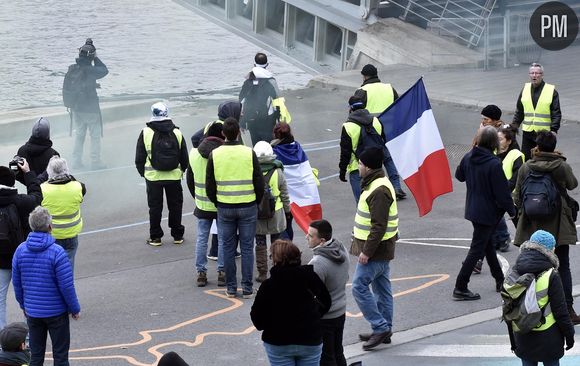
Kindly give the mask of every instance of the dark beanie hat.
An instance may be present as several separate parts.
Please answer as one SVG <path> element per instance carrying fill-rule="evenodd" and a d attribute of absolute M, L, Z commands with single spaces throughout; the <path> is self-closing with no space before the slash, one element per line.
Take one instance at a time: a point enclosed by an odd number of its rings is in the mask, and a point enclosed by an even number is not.
<path fill-rule="evenodd" d="M 11 169 L 7 167 L 3 166 L 0 166 L 0 185 L 8 186 L 9 187 L 13 187 L 15 183 L 15 176 Z"/>
<path fill-rule="evenodd" d="M 371 147 L 366 149 L 360 154 L 359 159 L 365 166 L 371 169 L 378 169 L 382 167 L 384 158 L 383 149 L 375 147 Z"/>
<path fill-rule="evenodd" d="M 158 366 L 188 366 L 188 364 L 176 353 L 172 351 L 163 355 L 158 364 Z"/>
<path fill-rule="evenodd" d="M 500 108 L 495 105 L 488 105 L 482 109 L 481 114 L 484 116 L 489 118 L 493 120 L 500 120 L 501 118 L 502 112 Z"/>
<path fill-rule="evenodd" d="M 362 68 L 361 73 L 362 75 L 371 77 L 373 76 L 377 76 L 378 72 L 377 73 L 377 69 L 374 65 L 370 64 L 367 64 Z"/>
<path fill-rule="evenodd" d="M 48 119 L 41 117 L 36 122 L 33 126 L 32 131 L 32 137 L 40 139 L 49 140 L 50 138 L 50 125 Z"/>
<path fill-rule="evenodd" d="M 363 99 L 363 96 L 359 94 L 359 95 L 356 94 L 350 97 L 348 102 L 350 107 L 353 111 L 356 110 L 361 109 L 366 107 L 366 99 L 367 98 Z"/>
<path fill-rule="evenodd" d="M 17 352 L 21 350 L 20 345 L 25 342 L 28 332 L 28 328 L 26 324 L 22 322 L 17 322 L 6 325 L 0 332 L 0 344 L 3 351 L 8 352 Z"/>

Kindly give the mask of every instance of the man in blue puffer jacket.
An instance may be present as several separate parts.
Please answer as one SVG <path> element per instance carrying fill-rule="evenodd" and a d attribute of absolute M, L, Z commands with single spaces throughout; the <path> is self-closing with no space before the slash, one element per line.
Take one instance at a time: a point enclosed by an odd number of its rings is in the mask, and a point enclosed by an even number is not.
<path fill-rule="evenodd" d="M 18 247 L 14 255 L 12 265 L 12 273 L 15 296 L 27 318 L 31 355 L 30 366 L 36 366 L 43 365 L 46 346 L 46 335 L 48 331 L 51 336 L 54 366 L 69 366 L 68 357 L 70 343 L 69 312 L 76 321 L 80 315 L 80 308 L 75 289 L 71 264 L 65 251 L 61 246 L 55 244 L 55 240 L 51 235 L 51 217 L 46 208 L 39 206 L 32 211 L 29 217 L 29 223 L 32 231 L 28 236 L 27 240 Z"/>

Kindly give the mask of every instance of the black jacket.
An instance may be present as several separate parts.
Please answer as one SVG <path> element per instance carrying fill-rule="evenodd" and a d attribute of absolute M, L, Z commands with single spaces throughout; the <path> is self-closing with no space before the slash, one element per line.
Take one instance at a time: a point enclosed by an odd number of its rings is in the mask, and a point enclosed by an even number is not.
<path fill-rule="evenodd" d="M 556 132 L 559 130 L 562 116 L 560 107 L 559 96 L 558 92 L 554 90 L 552 101 L 550 107 L 551 123 L 550 130 Z M 516 107 L 512 123 L 513 123 L 519 127 L 522 122 L 524 118 L 524 109 L 521 100 L 523 89 L 518 96 Z M 535 108 L 539 98 L 546 82 L 542 81 L 540 85 L 536 88 L 532 87 L 532 103 Z"/>
<path fill-rule="evenodd" d="M 253 162 L 253 170 L 252 177 L 254 189 L 256 197 L 256 201 L 242 204 L 233 204 L 219 203 L 217 200 L 217 188 L 214 171 L 213 160 L 213 154 L 209 155 L 206 174 L 206 192 L 209 199 L 218 207 L 234 208 L 249 207 L 260 202 L 264 193 L 264 180 L 258 159 L 255 153 L 252 150 Z M 242 143 L 235 141 L 226 141 L 223 145 L 238 145 Z"/>
<path fill-rule="evenodd" d="M 135 164 L 139 173 L 143 178 L 145 169 L 145 165 L 147 158 L 147 154 L 143 137 L 143 131 L 140 132 L 136 147 Z M 173 131 L 174 128 L 179 128 L 170 120 L 165 120 L 163 121 L 158 121 L 148 122 L 146 125 L 155 131 L 164 132 L 168 132 Z M 180 160 L 180 167 L 183 172 L 185 172 L 189 164 L 188 153 L 185 137 L 184 136 L 181 143 Z M 155 144 L 155 135 L 153 138 L 152 144 Z"/>
<path fill-rule="evenodd" d="M 353 142 L 347 132 L 343 124 L 341 133 L 340 148 L 340 155 L 339 168 L 340 172 L 346 173 L 347 168 L 350 161 L 351 155 L 354 151 L 353 150 Z M 352 111 L 349 115 L 346 122 L 352 122 L 358 125 L 363 126 L 372 126 L 373 116 L 365 109 L 357 109 L 359 110 Z M 384 130 L 381 130 L 381 137 L 385 140 Z"/>
<path fill-rule="evenodd" d="M 84 83 L 84 92 L 79 97 L 78 102 L 73 111 L 87 113 L 100 113 L 98 94 L 96 90 L 98 87 L 96 80 L 103 78 L 108 74 L 108 69 L 104 63 L 97 57 L 94 58 L 94 65 L 86 58 L 76 58 L 76 64 L 80 66 L 85 76 Z"/>
<path fill-rule="evenodd" d="M 474 148 L 463 157 L 455 172 L 455 177 L 461 182 L 466 182 L 467 188 L 466 192 L 465 215 L 466 219 L 478 224 L 487 225 L 496 225 L 506 211 L 511 217 L 515 216 L 515 208 L 511 196 L 507 180 L 503 171 L 500 160 L 489 150 L 475 146 Z"/>
<path fill-rule="evenodd" d="M 39 182 L 34 171 L 24 174 L 24 183 L 27 188 L 27 194 L 18 194 L 17 188 L 4 187 L 0 188 L 0 206 L 3 207 L 11 204 L 15 205 L 19 215 L 19 219 L 22 231 L 21 236 L 24 241 L 30 230 L 28 219 L 29 214 L 42 202 L 42 194 Z M 10 269 L 12 264 L 12 258 L 16 249 L 20 243 L 14 243 L 15 245 L 11 248 L 5 248 L 1 249 L 0 262 L 0 269 Z"/>
<path fill-rule="evenodd" d="M 515 353 L 519 358 L 538 362 L 559 359 L 564 355 L 564 338 L 572 342 L 575 331 L 568 312 L 563 287 L 557 269 L 559 264 L 556 255 L 538 244 L 527 242 L 521 246 L 521 251 L 514 266 L 514 270 L 521 274 L 532 273 L 536 276 L 551 268 L 556 268 L 550 277 L 548 291 L 549 304 L 556 321 L 555 325 L 542 332 L 532 331 L 526 334 L 514 332 L 516 347 Z"/>
<path fill-rule="evenodd" d="M 43 139 L 34 137 L 30 137 L 29 141 L 18 149 L 17 155 L 26 159 L 29 164 L 30 170 L 35 172 L 40 182 L 41 183 L 47 180 L 46 168 L 51 157 L 55 155 L 60 156 L 58 152 L 52 148 L 52 141 L 49 139 Z M 24 174 L 19 170 L 15 178 L 20 182 L 24 184 Z"/>
<path fill-rule="evenodd" d="M 322 343 L 322 333 L 320 323 L 321 317 L 330 309 L 331 303 L 330 295 L 324 284 L 314 271 L 312 265 L 294 266 L 283 266 L 275 265 L 270 271 L 271 277 L 264 281 L 258 291 L 250 313 L 253 324 L 259 330 L 263 330 L 262 341 L 274 345 L 318 345 Z"/>
<path fill-rule="evenodd" d="M 197 149 L 200 155 L 206 159 L 208 159 L 211 152 L 216 148 L 222 145 L 224 142 L 223 140 L 216 137 L 211 136 L 204 138 Z M 186 173 L 186 179 L 188 188 L 193 198 L 195 198 L 195 178 L 192 167 L 190 165 Z M 196 206 L 194 210 L 194 215 L 201 219 L 217 219 L 217 213 L 213 212 L 205 211 L 200 209 Z"/>

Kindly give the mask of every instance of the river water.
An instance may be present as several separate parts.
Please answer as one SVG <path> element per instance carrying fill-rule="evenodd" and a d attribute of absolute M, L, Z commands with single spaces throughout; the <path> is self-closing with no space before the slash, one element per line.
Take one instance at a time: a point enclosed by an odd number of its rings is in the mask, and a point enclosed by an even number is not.
<path fill-rule="evenodd" d="M 253 56 L 261 49 L 169 0 L 5 0 L 0 6 L 0 104 L 6 110 L 35 106 L 58 105 L 62 103 L 61 95 L 62 81 L 68 65 L 72 64 L 86 38 L 91 36 L 97 49 L 97 54 L 109 69 L 109 75 L 100 81 L 99 95 L 104 99 L 136 96 L 196 92 L 212 92 L 241 86 L 245 76 L 253 65 Z M 270 67 L 282 89 L 292 89 L 304 86 L 311 76 L 280 58 L 269 55 Z"/>

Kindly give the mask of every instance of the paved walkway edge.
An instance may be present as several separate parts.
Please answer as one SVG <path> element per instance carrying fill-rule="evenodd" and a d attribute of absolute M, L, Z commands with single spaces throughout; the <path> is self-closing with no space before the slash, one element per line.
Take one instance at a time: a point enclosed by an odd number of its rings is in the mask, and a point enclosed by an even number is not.
<path fill-rule="evenodd" d="M 362 346 L 363 342 L 352 344 L 344 347 L 344 354 L 349 363 L 355 361 L 362 359 L 371 352 L 381 351 L 415 341 L 471 326 L 496 319 L 500 320 L 502 308 L 497 306 L 496 308 L 488 309 L 454 318 L 449 319 L 399 332 L 393 333 L 393 343 L 379 346 L 375 351 L 363 351 Z M 580 285 L 573 286 L 573 297 L 580 295 Z"/>

